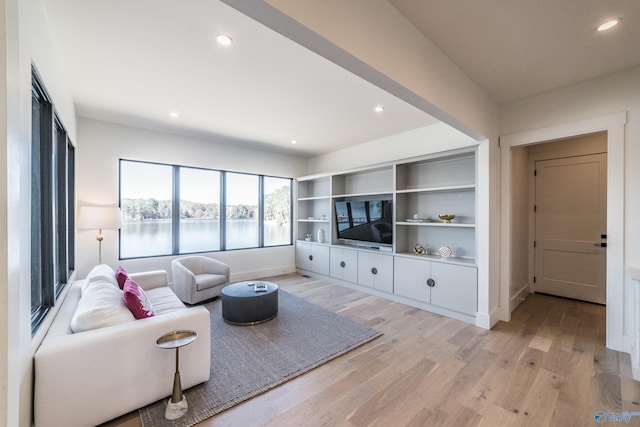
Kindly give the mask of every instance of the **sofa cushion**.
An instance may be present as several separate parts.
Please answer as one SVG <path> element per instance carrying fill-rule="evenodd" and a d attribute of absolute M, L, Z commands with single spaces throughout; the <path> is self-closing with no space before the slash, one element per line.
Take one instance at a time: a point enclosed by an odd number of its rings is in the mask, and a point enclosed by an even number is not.
<path fill-rule="evenodd" d="M 116 269 L 115 276 L 118 285 L 120 289 L 124 288 L 125 281 L 129 278 L 129 276 L 125 269 L 120 266 Z"/>
<path fill-rule="evenodd" d="M 93 282 L 98 281 L 105 281 L 111 284 L 117 288 L 119 287 L 116 279 L 114 270 L 109 266 L 105 264 L 101 264 L 94 267 L 87 276 L 81 291 L 83 295 L 86 290 Z"/>
<path fill-rule="evenodd" d="M 215 274 L 209 274 L 204 273 L 204 274 L 195 274 L 196 287 L 196 291 L 200 291 L 224 284 L 227 282 L 227 277 L 223 275 Z"/>
<path fill-rule="evenodd" d="M 84 291 L 79 301 L 71 321 L 71 329 L 74 333 L 115 325 L 129 321 L 136 320 L 124 303 L 122 291 L 115 286 L 109 280 L 94 280 Z"/>
<path fill-rule="evenodd" d="M 155 312 L 149 299 L 145 293 L 136 282 L 128 278 L 125 282 L 123 290 L 124 294 L 124 300 L 126 305 L 136 319 L 141 319 L 154 316 Z"/>
<path fill-rule="evenodd" d="M 144 291 L 151 302 L 156 315 L 160 315 L 174 312 L 182 309 L 186 309 L 185 305 L 167 285 Z"/>

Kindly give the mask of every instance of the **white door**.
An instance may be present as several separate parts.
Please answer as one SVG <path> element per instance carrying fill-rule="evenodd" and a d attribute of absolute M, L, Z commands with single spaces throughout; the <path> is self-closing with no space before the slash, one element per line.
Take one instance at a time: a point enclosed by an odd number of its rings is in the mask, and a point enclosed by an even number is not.
<path fill-rule="evenodd" d="M 607 154 L 594 154 L 590 155 L 540 161 L 536 161 L 535 194 L 535 232 L 534 291 L 604 304 L 606 300 L 606 177 Z"/>

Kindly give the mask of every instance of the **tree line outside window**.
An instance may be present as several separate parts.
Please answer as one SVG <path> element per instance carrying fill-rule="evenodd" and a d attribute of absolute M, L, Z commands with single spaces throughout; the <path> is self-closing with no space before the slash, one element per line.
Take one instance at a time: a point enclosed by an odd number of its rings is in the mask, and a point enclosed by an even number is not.
<path fill-rule="evenodd" d="M 120 231 L 120 259 L 278 246 L 292 244 L 292 178 L 286 178 L 121 159 L 120 164 L 120 205 L 122 213 L 122 227 Z"/>

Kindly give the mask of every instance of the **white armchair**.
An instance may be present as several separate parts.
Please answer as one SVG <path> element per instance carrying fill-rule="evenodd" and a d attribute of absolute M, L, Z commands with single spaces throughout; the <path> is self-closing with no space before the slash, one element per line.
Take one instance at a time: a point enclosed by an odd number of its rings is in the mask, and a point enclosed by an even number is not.
<path fill-rule="evenodd" d="M 184 302 L 190 304 L 194 304 L 219 296 L 222 288 L 230 283 L 230 266 L 222 262 L 203 256 L 191 256 L 174 259 L 172 262 L 173 282 L 172 287 L 175 294 Z"/>

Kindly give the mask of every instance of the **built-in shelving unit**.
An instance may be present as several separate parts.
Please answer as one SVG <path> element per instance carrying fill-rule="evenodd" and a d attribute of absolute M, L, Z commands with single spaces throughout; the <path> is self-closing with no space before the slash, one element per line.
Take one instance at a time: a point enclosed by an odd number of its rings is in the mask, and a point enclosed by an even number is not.
<path fill-rule="evenodd" d="M 355 170 L 298 178 L 297 183 L 297 268 L 304 272 L 326 275 L 338 282 L 385 297 L 474 323 L 477 306 L 476 223 L 476 149 L 467 149 L 410 159 Z M 361 247 L 338 239 L 335 221 L 334 203 L 373 197 L 393 201 L 393 244 L 389 247 Z M 439 251 L 442 246 L 450 247 L 452 254 L 447 258 L 440 257 Z M 447 224 L 439 218 L 439 214 L 454 214 L 455 218 Z M 415 254 L 414 249 L 419 242 L 426 250 L 426 254 Z M 324 242 L 318 242 L 318 232 L 322 228 L 326 237 Z"/>
<path fill-rule="evenodd" d="M 310 240 L 317 240 L 317 236 L 318 230 L 322 228 L 329 236 L 331 223 L 330 219 L 331 211 L 331 199 L 330 195 L 331 181 L 331 176 L 324 176 L 316 178 L 311 178 L 304 180 L 298 180 L 297 187 L 298 194 L 297 203 L 297 235 L 299 240 L 304 240 L 308 235 Z"/>

